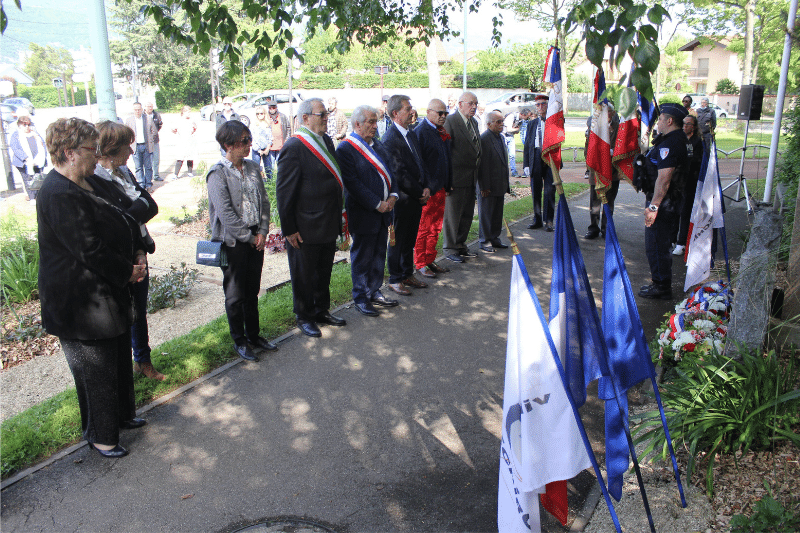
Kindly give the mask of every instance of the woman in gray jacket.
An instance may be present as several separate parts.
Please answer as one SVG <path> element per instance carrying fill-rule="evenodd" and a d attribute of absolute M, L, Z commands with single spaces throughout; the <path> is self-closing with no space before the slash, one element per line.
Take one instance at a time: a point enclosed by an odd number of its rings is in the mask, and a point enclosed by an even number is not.
<path fill-rule="evenodd" d="M 222 267 L 226 314 L 237 354 L 245 360 L 258 361 L 248 344 L 267 350 L 276 350 L 276 346 L 259 335 L 258 296 L 260 285 L 266 237 L 269 231 L 270 205 L 261 177 L 259 165 L 250 159 L 253 138 L 249 129 L 240 121 L 229 121 L 221 125 L 215 136 L 225 155 L 219 162 L 212 166 L 206 178 L 209 196 L 210 221 L 213 241 L 221 241 L 226 252 L 228 263 L 226 267 Z"/>

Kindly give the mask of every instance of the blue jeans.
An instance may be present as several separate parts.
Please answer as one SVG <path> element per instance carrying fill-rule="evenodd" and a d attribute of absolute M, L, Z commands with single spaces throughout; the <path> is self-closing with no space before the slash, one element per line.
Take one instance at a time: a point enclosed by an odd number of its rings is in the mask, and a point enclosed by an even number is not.
<path fill-rule="evenodd" d="M 147 320 L 147 303 L 149 287 L 149 273 L 141 282 L 133 283 L 131 292 L 134 300 L 135 310 L 135 317 L 134 322 L 131 328 L 131 341 L 134 361 L 139 364 L 146 363 L 151 361 L 151 349 L 149 345 L 149 338 Z"/>
<path fill-rule="evenodd" d="M 504 135 L 505 141 L 506 142 L 509 159 L 509 167 L 511 176 L 515 177 L 519 175 L 516 168 L 516 152 L 514 136 L 512 135 Z"/>
<path fill-rule="evenodd" d="M 269 150 L 269 156 L 265 165 L 265 171 L 267 176 L 267 180 L 271 180 L 276 175 L 273 171 L 277 169 L 277 159 L 280 151 L 274 150 Z"/>
<path fill-rule="evenodd" d="M 154 149 L 152 153 L 152 170 L 154 178 L 159 178 L 160 152 L 160 148 L 159 143 L 154 143 Z"/>
<path fill-rule="evenodd" d="M 135 173 L 137 181 L 141 187 L 146 189 L 152 186 L 153 169 L 152 166 L 152 153 L 148 151 L 146 143 L 141 143 L 136 145 L 136 148 L 133 156 L 135 167 Z"/>

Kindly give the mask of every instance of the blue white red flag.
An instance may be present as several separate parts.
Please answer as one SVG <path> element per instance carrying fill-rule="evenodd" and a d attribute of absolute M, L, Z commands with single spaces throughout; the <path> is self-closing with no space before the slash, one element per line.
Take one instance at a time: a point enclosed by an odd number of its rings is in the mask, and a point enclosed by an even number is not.
<path fill-rule="evenodd" d="M 658 112 L 658 108 L 657 101 L 654 99 L 652 103 L 639 93 L 637 93 L 638 104 L 641 111 L 641 121 L 646 130 L 650 130 L 654 127 Z"/>
<path fill-rule="evenodd" d="M 698 181 L 690 222 L 687 250 L 687 271 L 685 280 L 684 291 L 688 291 L 691 286 L 704 282 L 710 275 L 711 271 L 710 264 L 713 228 L 724 228 L 723 204 L 715 142 L 712 138 L 711 149 L 706 152 Z"/>
<path fill-rule="evenodd" d="M 629 180 L 633 180 L 633 165 L 635 157 L 640 153 L 639 140 L 639 127 L 640 123 L 636 113 L 636 109 L 633 109 L 630 115 L 621 117 L 620 123 L 618 127 L 616 141 L 613 151 L 612 161 L 614 166 Z"/>
<path fill-rule="evenodd" d="M 594 105 L 586 159 L 587 166 L 595 171 L 596 183 L 596 188 L 610 188 L 612 176 L 612 161 L 611 128 L 608 105 L 608 100 L 601 97 L 605 89 L 605 81 L 602 68 L 596 72 L 594 84 L 594 94 L 593 99 Z"/>
<path fill-rule="evenodd" d="M 615 388 L 609 378 L 601 378 L 598 387 L 598 397 L 606 401 L 605 415 L 606 431 L 606 463 L 609 493 L 617 500 L 621 499 L 623 476 L 629 466 L 629 447 L 625 431 L 628 426 L 627 390 L 644 379 L 655 376 L 644 332 L 617 237 L 612 216 L 607 204 L 603 206 L 607 218 L 603 289 L 602 322 L 608 354 L 608 363 L 617 385 L 616 389 L 619 393 L 619 408 L 615 400 Z M 624 419 L 620 412 L 620 406 L 624 412 Z"/>
<path fill-rule="evenodd" d="M 511 279 L 506 367 L 504 393 L 498 498 L 498 531 L 503 532 L 517 532 L 540 531 L 539 504 L 538 495 L 546 492 L 546 485 L 551 482 L 570 479 L 591 465 L 556 360 L 557 352 L 523 262 L 521 256 L 515 254 Z"/>
<path fill-rule="evenodd" d="M 562 76 L 560 64 L 560 50 L 556 47 L 551 47 L 548 54 L 544 71 L 544 82 L 552 84 L 549 94 L 548 106 L 542 143 L 542 158 L 546 161 L 550 161 L 560 169 L 562 165 L 561 152 L 561 146 L 565 139 L 565 133 L 563 107 Z"/>

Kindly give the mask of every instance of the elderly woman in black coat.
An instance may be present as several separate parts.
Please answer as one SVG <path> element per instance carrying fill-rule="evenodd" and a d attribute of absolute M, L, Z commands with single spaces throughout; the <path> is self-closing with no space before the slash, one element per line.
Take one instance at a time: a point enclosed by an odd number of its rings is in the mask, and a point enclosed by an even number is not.
<path fill-rule="evenodd" d="M 139 226 L 133 219 L 100 195 L 87 179 L 93 175 L 97 161 L 98 134 L 92 123 L 76 118 L 57 120 L 48 127 L 46 141 L 54 168 L 48 175 L 39 192 L 37 206 L 38 238 L 40 253 L 39 289 L 43 324 L 47 332 L 58 337 L 75 381 L 79 402 L 83 435 L 91 447 L 106 457 L 123 457 L 129 452 L 119 444 L 119 430 L 140 427 L 146 423 L 135 415 L 130 326 L 134 320 L 130 285 L 144 279 L 146 272 L 146 256 Z"/>

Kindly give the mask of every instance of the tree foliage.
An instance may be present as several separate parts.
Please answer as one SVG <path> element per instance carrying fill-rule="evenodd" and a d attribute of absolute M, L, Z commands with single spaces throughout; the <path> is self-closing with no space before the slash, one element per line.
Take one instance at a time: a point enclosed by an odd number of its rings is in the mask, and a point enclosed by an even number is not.
<path fill-rule="evenodd" d="M 65 83 L 71 83 L 71 78 L 74 73 L 74 67 L 72 55 L 66 48 L 48 45 L 43 47 L 35 43 L 29 43 L 31 54 L 24 67 L 24 71 L 34 80 L 34 85 L 52 85 L 52 78 L 66 76 Z"/>
<path fill-rule="evenodd" d="M 412 47 L 407 46 L 404 40 L 397 36 L 374 48 L 368 49 L 362 44 L 356 43 L 345 51 L 341 51 L 336 48 L 336 29 L 331 27 L 305 40 L 302 45 L 303 53 L 303 70 L 311 72 L 358 71 L 366 71 L 373 72 L 375 66 L 388 66 L 391 73 L 404 73 L 424 71 L 426 67 L 424 44 L 417 44 Z"/>
<path fill-rule="evenodd" d="M 731 79 L 727 78 L 723 78 L 718 81 L 715 88 L 715 93 L 726 94 L 739 94 L 739 88 Z"/>
<path fill-rule="evenodd" d="M 565 27 L 569 31 L 572 24 L 581 26 L 587 59 L 600 69 L 603 65 L 604 56 L 608 53 L 611 63 L 618 69 L 627 54 L 633 61 L 634 67 L 631 74 L 631 83 L 642 95 L 651 100 L 654 94 L 651 77 L 659 66 L 660 56 L 658 41 L 658 26 L 671 17 L 662 5 L 642 2 L 635 0 L 581 0 L 568 15 Z M 620 114 L 628 114 L 633 110 L 636 100 L 633 90 L 621 85 L 607 87 L 608 96 L 613 99 Z M 620 83 L 626 82 L 628 76 L 624 76 Z"/>

